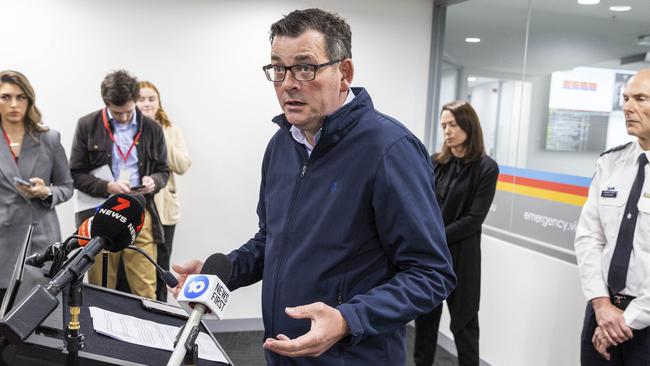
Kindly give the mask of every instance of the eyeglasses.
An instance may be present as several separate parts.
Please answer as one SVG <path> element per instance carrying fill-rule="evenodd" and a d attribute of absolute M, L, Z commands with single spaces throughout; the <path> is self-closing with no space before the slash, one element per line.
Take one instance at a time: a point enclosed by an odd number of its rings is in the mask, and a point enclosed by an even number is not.
<path fill-rule="evenodd" d="M 342 59 L 320 64 L 299 64 L 288 66 L 276 65 L 270 64 L 263 67 L 263 70 L 268 80 L 274 82 L 281 82 L 285 79 L 288 69 L 291 73 L 296 81 L 311 81 L 315 79 L 317 70 L 330 65 L 343 61 Z"/>

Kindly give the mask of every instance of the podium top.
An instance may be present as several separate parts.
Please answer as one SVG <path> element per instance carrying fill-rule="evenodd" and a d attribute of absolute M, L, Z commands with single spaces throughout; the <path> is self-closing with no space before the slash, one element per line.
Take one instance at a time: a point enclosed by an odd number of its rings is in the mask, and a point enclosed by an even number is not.
<path fill-rule="evenodd" d="M 95 332 L 90 314 L 89 307 L 94 306 L 107 310 L 173 326 L 181 326 L 185 324 L 185 320 L 169 315 L 148 311 L 142 307 L 141 297 L 99 287 L 92 285 L 84 284 L 83 303 L 80 315 L 81 333 L 85 335 L 85 347 L 78 355 L 83 358 L 82 365 L 130 365 L 134 366 L 151 365 L 165 365 L 170 357 L 172 352 L 147 347 L 121 341 Z M 39 349 L 49 348 L 44 336 L 29 337 L 25 344 L 35 346 Z M 225 363 L 199 359 L 198 366 L 231 366 L 233 362 Z M 229 361 L 231 361 L 220 345 L 202 322 L 201 330 L 210 336 L 226 357 Z M 70 317 L 66 300 L 64 300 L 63 313 L 64 329 Z M 66 334 L 63 330 L 49 334 L 47 338 L 62 340 Z M 63 349 L 53 349 L 49 357 L 62 355 Z M 67 300 L 67 292 L 62 298 Z"/>

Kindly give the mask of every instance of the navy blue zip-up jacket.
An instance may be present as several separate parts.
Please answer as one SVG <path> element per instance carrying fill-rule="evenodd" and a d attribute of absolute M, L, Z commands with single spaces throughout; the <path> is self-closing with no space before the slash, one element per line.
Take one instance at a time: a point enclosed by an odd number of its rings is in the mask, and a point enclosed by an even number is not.
<path fill-rule="evenodd" d="M 443 301 L 454 288 L 455 279 L 445 238 L 444 226 L 435 197 L 434 176 L 427 151 L 418 139 L 399 122 L 376 111 L 365 89 L 354 88 L 355 99 L 325 118 L 320 139 L 309 158 L 304 147 L 293 139 L 289 131 L 290 125 L 282 114 L 273 120 L 282 128 L 271 138 L 264 156 L 258 210 L 259 230 L 253 239 L 228 255 L 234 266 L 229 285 L 231 290 L 263 280 L 262 307 L 266 338 L 282 333 L 293 339 L 310 331 L 310 320 L 292 319 L 283 312 L 285 308 L 321 301 L 340 310 L 352 333 L 317 358 L 287 358 L 266 350 L 267 364 L 272 365 L 391 365 L 404 365 L 406 358 L 405 324 L 417 316 L 431 311 Z"/>

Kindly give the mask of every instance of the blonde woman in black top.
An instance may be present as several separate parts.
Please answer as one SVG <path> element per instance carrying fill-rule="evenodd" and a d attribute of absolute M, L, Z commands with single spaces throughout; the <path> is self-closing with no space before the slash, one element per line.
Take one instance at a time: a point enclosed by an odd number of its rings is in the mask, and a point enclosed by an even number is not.
<path fill-rule="evenodd" d="M 436 181 L 436 196 L 444 220 L 446 237 L 457 278 L 457 287 L 447 300 L 451 318 L 450 326 L 457 348 L 459 365 L 479 365 L 479 327 L 478 314 L 480 298 L 481 226 L 489 211 L 495 192 L 499 170 L 495 161 L 486 155 L 480 123 L 476 113 L 469 103 L 462 101 L 454 101 L 443 106 L 440 121 L 445 140 L 442 151 L 432 156 Z M 430 366 L 434 362 L 439 324 L 442 309 L 442 305 L 430 313 L 416 318 L 416 331 L 414 361 L 417 366 Z"/>

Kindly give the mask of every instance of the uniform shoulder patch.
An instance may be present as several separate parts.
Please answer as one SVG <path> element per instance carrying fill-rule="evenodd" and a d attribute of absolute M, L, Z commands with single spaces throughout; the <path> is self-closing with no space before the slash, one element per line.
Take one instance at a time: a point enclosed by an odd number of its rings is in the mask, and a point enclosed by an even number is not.
<path fill-rule="evenodd" d="M 622 150 L 629 146 L 633 142 L 628 142 L 628 143 L 614 147 L 601 153 L 600 156 L 606 155 L 606 154 Z"/>

